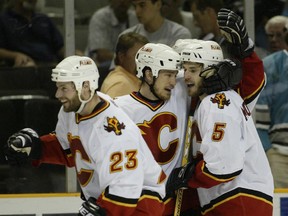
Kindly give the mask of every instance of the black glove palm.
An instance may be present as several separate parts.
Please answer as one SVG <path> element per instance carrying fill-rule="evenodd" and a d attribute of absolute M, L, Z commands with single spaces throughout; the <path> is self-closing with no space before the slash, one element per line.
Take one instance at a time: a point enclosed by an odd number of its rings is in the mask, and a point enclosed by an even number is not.
<path fill-rule="evenodd" d="M 166 185 L 166 193 L 168 197 L 174 197 L 175 195 L 175 191 L 179 189 L 187 189 L 188 187 L 188 182 L 190 178 L 191 178 L 195 168 L 195 166 L 192 162 L 188 163 L 185 166 L 173 169 L 173 170 L 169 176 Z"/>
<path fill-rule="evenodd" d="M 251 55 L 254 49 L 254 45 L 251 39 L 250 41 L 249 39 L 245 24 L 242 18 L 239 16 L 234 12 L 228 9 L 222 8 L 218 13 L 218 23 L 220 30 L 223 35 L 227 40 L 228 41 L 233 44 L 232 49 L 232 54 L 239 58 L 244 58 Z"/>
<path fill-rule="evenodd" d="M 239 84 L 242 78 L 242 72 L 241 63 L 237 60 L 233 60 L 225 59 L 225 60 L 221 62 L 216 65 L 213 65 L 208 67 L 200 73 L 200 77 L 204 78 L 203 79 L 203 82 L 202 91 L 207 94 L 210 94 L 215 93 L 220 91 L 224 91 L 235 87 L 235 86 Z"/>

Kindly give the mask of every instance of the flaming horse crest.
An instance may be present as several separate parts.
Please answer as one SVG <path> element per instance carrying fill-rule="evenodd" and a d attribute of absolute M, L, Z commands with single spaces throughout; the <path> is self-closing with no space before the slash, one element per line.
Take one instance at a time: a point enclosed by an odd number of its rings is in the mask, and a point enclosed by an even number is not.
<path fill-rule="evenodd" d="M 112 131 L 117 135 L 121 135 L 122 133 L 121 129 L 125 129 L 125 127 L 124 123 L 120 123 L 116 117 L 115 116 L 111 117 L 113 118 L 107 117 L 107 126 L 104 125 L 105 130 L 109 132 L 113 132 Z"/>
<path fill-rule="evenodd" d="M 218 104 L 218 108 L 220 109 L 224 109 L 225 104 L 227 106 L 231 103 L 229 102 L 231 101 L 226 99 L 226 95 L 223 93 L 217 93 L 213 99 L 212 96 L 210 100 L 212 103 L 216 103 Z"/>

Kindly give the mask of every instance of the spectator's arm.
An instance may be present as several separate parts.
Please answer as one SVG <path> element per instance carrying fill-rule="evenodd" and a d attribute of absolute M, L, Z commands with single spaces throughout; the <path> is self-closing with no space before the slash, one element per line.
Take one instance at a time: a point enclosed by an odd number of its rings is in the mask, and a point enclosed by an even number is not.
<path fill-rule="evenodd" d="M 11 51 L 6 49 L 0 48 L 0 59 L 8 60 L 12 60 L 14 63 L 14 65 L 15 67 L 20 66 L 35 66 L 35 63 L 33 59 L 29 56 L 23 53 L 19 52 Z"/>

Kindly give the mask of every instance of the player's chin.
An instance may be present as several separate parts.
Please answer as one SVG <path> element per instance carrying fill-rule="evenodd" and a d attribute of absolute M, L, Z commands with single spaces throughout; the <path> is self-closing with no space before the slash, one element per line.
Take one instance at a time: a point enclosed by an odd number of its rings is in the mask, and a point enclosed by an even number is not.
<path fill-rule="evenodd" d="M 159 95 L 159 97 L 160 99 L 165 101 L 170 99 L 171 95 L 171 92 L 166 92 L 163 94 Z"/>
<path fill-rule="evenodd" d="M 63 104 L 62 104 L 64 112 L 75 112 L 75 109 L 72 107 L 67 103 Z"/>
<path fill-rule="evenodd" d="M 72 112 L 73 110 L 69 107 L 67 107 L 63 106 L 64 113 L 65 112 Z"/>
<path fill-rule="evenodd" d="M 197 93 L 198 92 L 194 90 L 196 89 L 192 87 L 188 87 L 187 89 L 188 93 L 188 95 L 194 97 L 194 96 L 198 96 Z"/>

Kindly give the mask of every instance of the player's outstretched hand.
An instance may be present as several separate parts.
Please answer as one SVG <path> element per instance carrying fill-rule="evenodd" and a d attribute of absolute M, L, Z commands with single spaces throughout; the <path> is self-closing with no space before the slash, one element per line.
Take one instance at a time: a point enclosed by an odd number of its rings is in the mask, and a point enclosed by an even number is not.
<path fill-rule="evenodd" d="M 20 165 L 25 162 L 28 158 L 35 159 L 39 159 L 41 155 L 41 142 L 37 133 L 37 132 L 30 128 L 25 128 L 10 136 L 4 149 L 5 156 L 8 162 L 12 165 Z"/>
<path fill-rule="evenodd" d="M 101 208 L 101 207 L 96 204 L 96 199 L 92 197 L 91 197 L 80 206 L 78 216 L 104 216 L 106 215 L 105 210 Z"/>
<path fill-rule="evenodd" d="M 234 60 L 226 59 L 216 65 L 209 66 L 200 73 L 200 77 L 204 78 L 203 79 L 203 82 L 202 91 L 207 94 L 212 94 L 220 91 L 224 91 L 230 89 L 232 89 L 239 84 L 242 79 L 242 69 L 241 64 L 238 60 Z"/>
<path fill-rule="evenodd" d="M 194 171 L 195 167 L 196 166 L 192 163 L 190 162 L 188 163 L 182 167 L 177 168 L 173 169 L 173 170 L 169 176 L 166 185 L 166 196 L 170 197 L 174 197 L 175 195 L 176 190 L 181 189 L 187 189 L 188 187 L 188 181 L 191 177 Z"/>
<path fill-rule="evenodd" d="M 218 12 L 218 16 L 217 18 L 219 27 L 222 34 L 227 40 L 228 41 L 233 44 L 232 49 L 232 54 L 241 59 L 251 55 L 254 50 L 254 45 L 253 40 L 249 39 L 245 24 L 242 18 L 234 12 L 228 9 L 223 8 Z"/>

